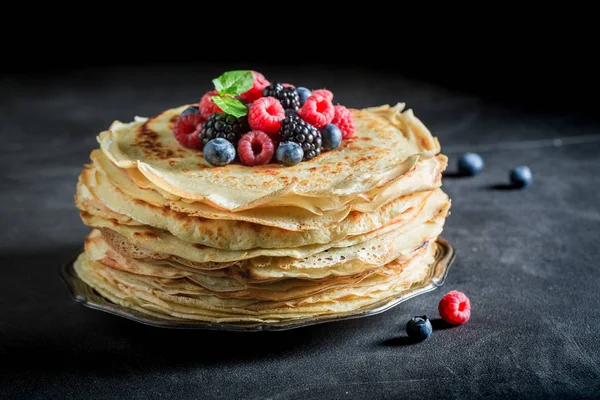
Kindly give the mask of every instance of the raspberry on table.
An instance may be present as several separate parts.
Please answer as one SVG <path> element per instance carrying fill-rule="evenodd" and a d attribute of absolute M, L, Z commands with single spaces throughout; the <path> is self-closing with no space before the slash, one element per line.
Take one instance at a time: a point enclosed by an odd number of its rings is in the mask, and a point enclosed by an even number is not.
<path fill-rule="evenodd" d="M 285 110 L 278 100 L 272 97 L 262 97 L 254 102 L 250 108 L 248 114 L 248 121 L 251 129 L 264 132 L 270 135 L 274 135 L 279 131 L 281 122 L 285 117 Z"/>
<path fill-rule="evenodd" d="M 244 134 L 250 130 L 247 118 L 247 116 L 244 116 L 237 118 L 222 112 L 218 112 L 211 115 L 203 125 L 199 137 L 203 144 L 206 145 L 211 140 L 217 138 L 222 138 L 227 140 L 232 143 L 235 147 L 242 136 Z"/>
<path fill-rule="evenodd" d="M 438 306 L 438 310 L 440 315 L 443 320 L 451 324 L 456 325 L 462 324 L 466 322 L 470 319 L 471 311 L 471 307 L 469 299 L 464 293 L 453 290 L 444 295 Z"/>
<path fill-rule="evenodd" d="M 320 95 L 324 97 L 329 101 L 332 102 L 334 97 L 333 93 L 330 91 L 326 89 L 318 89 L 312 91 L 312 95 Z"/>
<path fill-rule="evenodd" d="M 238 155 L 242 163 L 249 166 L 252 166 L 268 164 L 271 160 L 275 151 L 275 146 L 271 138 L 266 133 L 259 131 L 251 131 L 243 135 L 238 144 Z"/>
<path fill-rule="evenodd" d="M 281 121 L 281 142 L 296 142 L 301 146 L 304 152 L 303 160 L 307 161 L 317 156 L 321 153 L 322 139 L 320 131 L 315 127 L 303 120 L 297 115 L 291 115 Z"/>
<path fill-rule="evenodd" d="M 331 122 L 333 124 L 338 126 L 342 132 L 342 140 L 350 137 L 354 134 L 355 130 L 355 126 L 352 114 L 346 107 L 339 105 L 334 107 L 335 114 Z"/>
<path fill-rule="evenodd" d="M 198 149 L 203 147 L 203 144 L 200 139 L 199 134 L 205 121 L 205 119 L 199 114 L 188 114 L 181 116 L 174 122 L 173 133 L 177 141 L 183 146 L 187 148 Z"/>
<path fill-rule="evenodd" d="M 218 90 L 213 90 L 204 94 L 199 103 L 199 110 L 202 116 L 207 119 L 213 114 L 217 112 L 222 112 L 223 110 L 215 104 L 211 98 L 213 96 L 218 95 Z"/>
<path fill-rule="evenodd" d="M 314 94 L 309 97 L 301 108 L 300 108 L 298 113 L 303 120 L 319 129 L 332 122 L 335 112 L 333 104 L 323 96 Z"/>
<path fill-rule="evenodd" d="M 263 93 L 264 88 L 270 85 L 270 82 L 260 73 L 256 71 L 251 71 L 254 79 L 252 88 L 240 95 L 239 98 L 243 100 L 248 104 L 249 104 L 264 96 Z"/>

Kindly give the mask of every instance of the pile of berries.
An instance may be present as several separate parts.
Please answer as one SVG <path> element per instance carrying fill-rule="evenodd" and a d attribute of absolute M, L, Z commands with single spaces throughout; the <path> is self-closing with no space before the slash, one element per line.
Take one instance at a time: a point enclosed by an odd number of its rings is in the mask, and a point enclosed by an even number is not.
<path fill-rule="evenodd" d="M 252 87 L 239 94 L 231 94 L 234 90 L 224 91 L 212 90 L 203 95 L 197 106 L 188 107 L 174 123 L 173 130 L 174 136 L 182 146 L 202 150 L 206 161 L 213 166 L 222 166 L 233 162 L 237 156 L 242 164 L 250 166 L 263 165 L 275 161 L 286 166 L 290 166 L 313 159 L 322 153 L 339 148 L 343 140 L 352 136 L 355 130 L 352 114 L 345 106 L 333 104 L 333 93 L 325 89 L 312 90 L 283 83 L 270 83 L 261 73 L 254 71 L 240 71 L 251 73 Z M 236 102 L 232 112 L 222 109 L 215 101 L 215 96 L 220 96 L 229 102 Z M 215 82 L 215 87 L 223 86 Z"/>

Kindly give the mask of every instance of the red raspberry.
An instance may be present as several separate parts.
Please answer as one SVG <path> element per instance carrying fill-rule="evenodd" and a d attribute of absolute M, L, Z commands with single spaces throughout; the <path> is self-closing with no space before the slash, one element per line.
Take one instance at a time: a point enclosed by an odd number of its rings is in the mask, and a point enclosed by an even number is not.
<path fill-rule="evenodd" d="M 470 319 L 471 311 L 470 301 L 465 294 L 454 290 L 447 293 L 441 300 L 438 306 L 439 313 L 443 320 L 451 324 L 457 325 L 465 323 Z"/>
<path fill-rule="evenodd" d="M 200 149 L 202 143 L 199 137 L 202 125 L 206 120 L 199 114 L 187 114 L 178 118 L 174 124 L 173 133 L 177 141 L 183 146 L 187 148 Z"/>
<path fill-rule="evenodd" d="M 248 104 L 249 104 L 262 97 L 263 97 L 263 89 L 271 84 L 261 73 L 252 70 L 252 74 L 254 79 L 253 83 L 253 87 L 239 96 L 239 98 L 243 100 Z"/>
<path fill-rule="evenodd" d="M 319 129 L 332 122 L 335 112 L 333 104 L 322 95 L 311 95 L 306 101 L 303 106 L 299 109 L 298 113 L 303 120 Z"/>
<path fill-rule="evenodd" d="M 219 95 L 217 90 L 213 90 L 208 92 L 204 94 L 199 103 L 199 110 L 201 115 L 206 119 L 211 115 L 217 112 L 222 112 L 222 109 L 215 104 L 211 98 L 211 96 Z"/>
<path fill-rule="evenodd" d="M 251 131 L 242 136 L 238 143 L 238 155 L 242 163 L 249 166 L 262 165 L 269 163 L 271 160 L 275 151 L 275 147 L 273 141 L 266 133 L 259 131 Z"/>
<path fill-rule="evenodd" d="M 285 117 L 285 110 L 279 101 L 273 97 L 262 97 L 254 102 L 250 108 L 248 114 L 248 119 L 251 129 L 264 132 L 271 135 L 276 134 L 280 128 L 281 122 Z"/>
<path fill-rule="evenodd" d="M 352 136 L 355 130 L 355 126 L 352 114 L 346 107 L 339 105 L 334 107 L 335 111 L 335 115 L 331 123 L 338 126 L 342 132 L 342 140 Z"/>
<path fill-rule="evenodd" d="M 324 97 L 329 101 L 332 102 L 334 96 L 332 92 L 326 89 L 318 89 L 312 91 L 312 95 L 320 95 Z"/>

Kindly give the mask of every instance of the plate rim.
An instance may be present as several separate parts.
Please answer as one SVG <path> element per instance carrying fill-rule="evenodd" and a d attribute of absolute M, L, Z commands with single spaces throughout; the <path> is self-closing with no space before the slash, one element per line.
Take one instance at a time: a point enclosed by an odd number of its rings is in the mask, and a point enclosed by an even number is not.
<path fill-rule="evenodd" d="M 444 238 L 439 235 L 435 242 L 445 251 L 439 258 L 424 284 L 400 296 L 391 296 L 376 303 L 355 311 L 342 314 L 319 316 L 292 322 L 264 323 L 212 323 L 203 321 L 162 319 L 144 314 L 138 311 L 113 303 L 99 294 L 76 274 L 73 266 L 76 259 L 83 252 L 83 248 L 68 261 L 60 266 L 60 275 L 63 282 L 67 287 L 72 298 L 75 302 L 91 309 L 101 311 L 146 325 L 162 328 L 175 329 L 189 329 L 212 330 L 243 332 L 282 331 L 320 324 L 354 319 L 368 317 L 380 314 L 414 297 L 434 290 L 443 285 L 447 277 L 448 272 L 456 257 L 456 249 Z"/>

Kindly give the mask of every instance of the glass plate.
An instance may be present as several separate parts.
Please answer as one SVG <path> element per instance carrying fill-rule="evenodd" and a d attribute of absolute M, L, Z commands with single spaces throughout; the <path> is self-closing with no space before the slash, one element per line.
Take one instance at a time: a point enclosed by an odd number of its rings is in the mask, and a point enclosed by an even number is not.
<path fill-rule="evenodd" d="M 91 287 L 81 280 L 74 271 L 73 264 L 77 256 L 62 266 L 61 271 L 61 277 L 69 289 L 74 300 L 90 308 L 102 311 L 133 320 L 137 322 L 157 327 L 184 329 L 203 329 L 237 331 L 276 331 L 285 330 L 323 323 L 366 317 L 381 313 L 413 297 L 433 290 L 443 285 L 449 269 L 455 257 L 455 249 L 444 239 L 440 236 L 437 241 L 439 250 L 436 258 L 436 262 L 429 275 L 423 282 L 400 296 L 391 296 L 364 308 L 341 314 L 316 316 L 291 322 L 271 323 L 210 323 L 200 321 L 153 317 L 111 302 L 100 295 Z"/>

